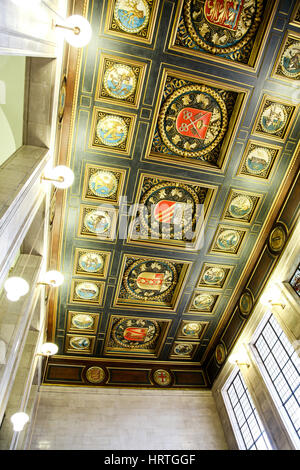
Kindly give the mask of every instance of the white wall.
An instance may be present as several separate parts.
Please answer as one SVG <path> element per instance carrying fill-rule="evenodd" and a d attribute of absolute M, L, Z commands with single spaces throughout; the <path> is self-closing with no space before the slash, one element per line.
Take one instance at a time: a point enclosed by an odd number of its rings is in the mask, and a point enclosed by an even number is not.
<path fill-rule="evenodd" d="M 28 448 L 32 450 L 47 449 L 85 450 L 89 449 L 122 450 L 151 450 L 190 450 L 207 449 L 214 450 L 227 448 L 222 428 L 211 392 L 207 391 L 131 389 L 74 387 L 44 386 L 40 390 L 36 418 L 32 425 Z"/>

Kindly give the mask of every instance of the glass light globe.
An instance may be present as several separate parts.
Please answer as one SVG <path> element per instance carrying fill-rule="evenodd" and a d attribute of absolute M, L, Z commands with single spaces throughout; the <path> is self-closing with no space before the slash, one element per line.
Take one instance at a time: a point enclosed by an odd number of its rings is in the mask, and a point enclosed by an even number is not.
<path fill-rule="evenodd" d="M 74 28 L 78 28 L 78 32 L 77 34 L 73 31 L 65 30 L 65 38 L 68 43 L 72 46 L 77 47 L 82 47 L 86 46 L 89 42 L 91 38 L 92 34 L 92 29 L 90 24 L 85 18 L 80 15 L 73 15 L 68 17 L 65 22 L 65 26 Z"/>
<path fill-rule="evenodd" d="M 74 180 L 74 174 L 72 170 L 68 167 L 63 165 L 60 165 L 48 170 L 46 177 L 50 179 L 53 179 L 52 184 L 53 182 L 53 185 L 60 189 L 65 189 L 71 186 Z"/>
<path fill-rule="evenodd" d="M 61 285 L 64 281 L 64 277 L 60 272 L 53 270 L 51 271 L 46 272 L 43 279 L 45 283 L 49 284 L 53 287 L 57 287 Z"/>
<path fill-rule="evenodd" d="M 269 293 L 268 291 L 266 292 L 265 293 L 261 295 L 260 299 L 260 303 L 265 306 L 270 307 L 271 302 L 271 298 Z"/>
<path fill-rule="evenodd" d="M 233 353 L 229 356 L 228 360 L 230 364 L 237 364 L 240 360 L 240 355 L 237 353 Z"/>
<path fill-rule="evenodd" d="M 28 293 L 29 289 L 29 285 L 27 281 L 20 277 L 14 276 L 16 277 L 11 277 L 6 280 L 4 284 L 4 287 L 6 291 L 7 297 L 9 300 L 13 301 L 17 301 L 21 298 L 20 297 Z"/>
<path fill-rule="evenodd" d="M 41 354 L 48 356 L 54 355 L 56 354 L 58 350 L 58 346 L 56 344 L 52 343 L 45 343 L 41 346 L 40 350 Z"/>
<path fill-rule="evenodd" d="M 26 413 L 22 412 L 18 412 L 14 414 L 13 414 L 10 419 L 13 424 L 13 429 L 18 432 L 23 430 L 25 424 L 29 421 L 29 417 Z"/>

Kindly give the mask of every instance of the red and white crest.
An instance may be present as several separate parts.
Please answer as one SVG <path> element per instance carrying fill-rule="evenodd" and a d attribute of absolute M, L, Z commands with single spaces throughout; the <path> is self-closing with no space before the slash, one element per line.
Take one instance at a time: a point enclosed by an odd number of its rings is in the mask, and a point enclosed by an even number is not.
<path fill-rule="evenodd" d="M 148 331 L 148 328 L 139 328 L 129 327 L 125 329 L 124 334 L 124 338 L 130 341 L 144 341 Z"/>
<path fill-rule="evenodd" d="M 224 28 L 231 30 L 236 30 L 237 28 L 239 18 L 244 4 L 244 0 L 205 0 L 204 10 L 205 18 L 211 23 Z"/>
<path fill-rule="evenodd" d="M 170 223 L 174 222 L 174 218 L 179 216 L 180 220 L 185 209 L 185 203 L 167 200 L 160 200 L 156 205 L 154 209 L 154 218 L 159 222 L 166 223 Z"/>
<path fill-rule="evenodd" d="M 138 275 L 137 279 L 137 283 L 138 287 L 144 290 L 155 290 L 160 291 L 164 278 L 164 273 L 147 272 L 143 272 Z"/>
<path fill-rule="evenodd" d="M 176 128 L 179 133 L 183 135 L 203 140 L 205 138 L 211 117 L 212 113 L 208 111 L 188 107 L 182 109 L 179 113 L 176 120 Z"/>

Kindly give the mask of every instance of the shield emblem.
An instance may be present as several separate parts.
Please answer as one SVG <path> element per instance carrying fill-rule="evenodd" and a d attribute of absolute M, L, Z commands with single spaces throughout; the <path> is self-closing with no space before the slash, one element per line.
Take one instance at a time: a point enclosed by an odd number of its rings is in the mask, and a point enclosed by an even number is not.
<path fill-rule="evenodd" d="M 169 223 L 174 222 L 174 218 L 181 220 L 185 209 L 186 204 L 178 202 L 167 200 L 160 200 L 156 205 L 154 211 L 154 218 L 159 222 L 165 223 Z"/>
<path fill-rule="evenodd" d="M 129 327 L 125 329 L 124 334 L 124 338 L 130 341 L 144 341 L 148 331 L 148 328 L 137 328 Z"/>
<path fill-rule="evenodd" d="M 164 273 L 147 272 L 143 272 L 138 275 L 137 279 L 137 283 L 138 287 L 144 290 L 153 290 L 160 291 L 164 278 Z"/>
<path fill-rule="evenodd" d="M 244 0 L 205 0 L 204 10 L 205 18 L 211 23 L 215 25 L 220 26 L 227 29 L 236 31 L 237 27 L 239 18 L 244 4 Z"/>
<path fill-rule="evenodd" d="M 188 107 L 182 109 L 179 113 L 176 120 L 176 128 L 179 133 L 186 136 L 199 139 L 204 140 L 207 132 L 212 113 L 208 111 Z"/>

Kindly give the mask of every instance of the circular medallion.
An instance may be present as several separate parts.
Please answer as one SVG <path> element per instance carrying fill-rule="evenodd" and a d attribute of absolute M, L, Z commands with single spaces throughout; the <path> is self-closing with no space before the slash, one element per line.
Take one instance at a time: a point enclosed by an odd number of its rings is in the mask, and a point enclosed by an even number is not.
<path fill-rule="evenodd" d="M 73 316 L 72 315 L 72 320 L 71 322 L 74 327 L 80 329 L 86 329 L 91 328 L 94 324 L 94 318 L 91 316 L 87 314 L 77 314 Z"/>
<path fill-rule="evenodd" d="M 271 157 L 267 149 L 263 148 L 259 147 L 261 148 L 256 148 L 252 150 L 251 150 L 246 159 L 246 167 L 249 173 L 250 173 L 254 175 L 258 175 L 266 171 L 269 166 L 271 161 Z"/>
<path fill-rule="evenodd" d="M 240 236 L 238 232 L 234 230 L 225 230 L 221 232 L 216 241 L 218 248 L 222 250 L 229 251 L 234 248 L 238 245 L 240 240 Z"/>
<path fill-rule="evenodd" d="M 203 276 L 203 280 L 206 284 L 210 285 L 214 285 L 218 284 L 222 282 L 225 276 L 225 272 L 222 268 L 212 267 L 211 267 L 204 272 Z"/>
<path fill-rule="evenodd" d="M 203 293 L 205 294 L 200 294 L 196 295 L 193 301 L 193 306 L 198 310 L 210 310 L 211 306 L 214 304 L 214 300 L 215 300 L 214 296 L 209 294 Z"/>
<path fill-rule="evenodd" d="M 223 138 L 227 128 L 228 119 L 226 106 L 221 96 L 214 90 L 204 85 L 188 85 L 178 89 L 169 96 L 163 105 L 158 120 L 159 132 L 164 143 L 171 151 L 180 156 L 194 158 L 201 158 L 215 148 Z"/>
<path fill-rule="evenodd" d="M 191 323 L 187 323 L 183 326 L 182 331 L 183 335 L 190 337 L 198 337 L 200 333 L 201 329 L 201 324 L 196 322 L 189 322 Z"/>
<path fill-rule="evenodd" d="M 62 80 L 61 85 L 59 97 L 58 106 L 58 120 L 60 124 L 63 118 L 65 106 L 66 96 L 66 76 L 64 75 Z"/>
<path fill-rule="evenodd" d="M 193 40 L 200 48 L 213 54 L 230 54 L 244 47 L 254 36 L 260 24 L 263 8 L 263 0 L 251 0 L 247 2 L 243 0 L 237 0 L 233 2 L 228 2 L 225 0 L 216 1 L 208 0 L 186 0 L 184 8 L 184 17 L 188 32 Z"/>
<path fill-rule="evenodd" d="M 150 12 L 148 4 L 146 0 L 117 0 L 115 6 L 114 13 L 114 17 L 119 27 L 124 31 L 128 33 L 137 33 L 147 26 L 149 20 L 149 16 Z"/>
<path fill-rule="evenodd" d="M 156 370 L 155 370 L 153 374 L 153 379 L 157 385 L 164 386 L 166 386 L 170 385 L 172 379 L 170 374 L 168 371 L 160 369 Z"/>
<path fill-rule="evenodd" d="M 251 198 L 247 196 L 243 195 L 239 195 L 239 196 L 234 197 L 230 203 L 230 204 L 228 209 L 231 216 L 235 218 L 246 218 L 251 212 L 253 207 L 253 203 Z"/>
<path fill-rule="evenodd" d="M 98 296 L 99 292 L 99 289 L 97 285 L 93 283 L 89 282 L 81 282 L 83 283 L 78 283 L 75 288 L 75 291 L 78 297 L 85 300 L 90 300 L 94 299 Z"/>
<path fill-rule="evenodd" d="M 167 297 L 176 285 L 178 276 L 177 277 L 177 272 L 173 264 L 166 261 L 139 260 L 133 263 L 126 271 L 124 277 L 124 285 L 127 292 L 133 297 L 140 300 L 160 301 Z"/>
<path fill-rule="evenodd" d="M 247 316 L 250 314 L 253 304 L 253 299 L 251 294 L 249 291 L 245 291 L 241 296 L 239 300 L 239 305 L 240 311 L 242 315 Z"/>
<path fill-rule="evenodd" d="M 300 76 L 300 41 L 290 45 L 285 51 L 282 56 L 281 61 L 281 68 L 284 75 L 291 78 L 298 79 Z"/>
<path fill-rule="evenodd" d="M 89 348 L 90 344 L 90 339 L 86 337 L 75 336 L 70 339 L 70 346 L 78 350 L 85 350 Z"/>
<path fill-rule="evenodd" d="M 141 319 L 135 318 L 127 319 L 121 318 L 113 327 L 112 332 L 112 336 L 114 340 L 119 346 L 131 349 L 143 349 L 151 347 L 157 339 L 160 333 L 160 328 L 158 323 L 154 320 Z"/>
<path fill-rule="evenodd" d="M 174 350 L 173 350 L 176 355 L 183 356 L 189 356 L 192 352 L 194 347 L 193 344 L 187 343 L 178 343 L 174 348 Z"/>
<path fill-rule="evenodd" d="M 269 237 L 268 243 L 269 245 L 270 250 L 275 253 L 280 253 L 283 248 L 286 241 L 286 232 L 282 226 L 278 225 L 272 231 Z"/>
<path fill-rule="evenodd" d="M 221 343 L 219 343 L 216 348 L 215 353 L 215 357 L 218 364 L 221 365 L 224 361 L 226 357 L 226 351 L 225 346 Z"/>
<path fill-rule="evenodd" d="M 96 132 L 98 137 L 102 143 L 108 146 L 112 147 L 117 146 L 124 142 L 127 136 L 127 127 L 125 121 L 121 117 L 112 115 L 108 115 L 98 121 Z"/>
<path fill-rule="evenodd" d="M 118 186 L 118 182 L 116 177 L 113 172 L 107 171 L 97 171 L 90 176 L 89 183 L 89 187 L 93 194 L 102 198 L 106 198 L 110 197 L 116 193 Z"/>
<path fill-rule="evenodd" d="M 167 233 L 169 238 L 178 237 L 182 238 L 182 233 L 184 228 L 184 236 L 189 238 L 189 232 L 192 231 L 196 222 L 196 211 L 197 207 L 200 202 L 196 192 L 190 187 L 186 185 L 177 186 L 179 185 L 168 183 L 161 183 L 154 186 L 144 194 L 141 200 L 141 204 L 143 209 L 140 213 L 140 219 L 142 224 L 145 229 L 151 228 L 151 236 L 160 237 L 164 236 L 164 229 Z M 167 227 L 165 230 L 163 225 L 167 223 Z"/>
<path fill-rule="evenodd" d="M 136 87 L 136 77 L 131 67 L 126 65 L 120 64 L 115 64 L 105 72 L 104 79 L 104 86 L 108 94 L 112 97 L 119 99 L 125 99 L 129 97 L 135 91 Z"/>
<path fill-rule="evenodd" d="M 90 367 L 86 372 L 86 379 L 91 383 L 98 384 L 103 382 L 105 378 L 105 372 L 102 367 L 92 366 L 94 367 Z"/>
<path fill-rule="evenodd" d="M 82 270 L 83 270 L 89 273 L 95 273 L 99 271 L 103 268 L 104 264 L 104 260 L 102 256 L 100 254 L 91 252 L 89 253 L 85 253 L 80 256 L 79 259 L 78 263 Z"/>
<path fill-rule="evenodd" d="M 96 234 L 100 234 L 104 233 L 108 231 L 111 225 L 111 221 L 109 216 L 107 212 L 99 210 L 94 210 L 90 212 L 84 217 L 84 224 L 87 229 L 91 232 Z"/>
<path fill-rule="evenodd" d="M 266 133 L 274 134 L 283 129 L 287 121 L 287 113 L 285 107 L 282 105 L 277 103 L 273 103 L 263 110 L 260 121 L 263 129 Z"/>

